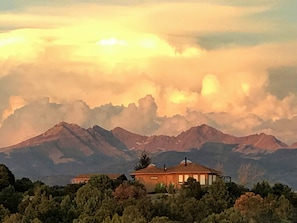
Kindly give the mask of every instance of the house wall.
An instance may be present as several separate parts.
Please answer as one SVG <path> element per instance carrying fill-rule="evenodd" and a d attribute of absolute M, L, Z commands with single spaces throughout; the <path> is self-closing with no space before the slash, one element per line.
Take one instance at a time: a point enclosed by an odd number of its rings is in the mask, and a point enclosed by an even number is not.
<path fill-rule="evenodd" d="M 212 184 L 213 182 L 212 176 L 207 175 L 209 174 L 203 173 L 204 174 L 198 173 L 176 173 L 171 175 L 171 180 L 169 183 L 171 182 L 172 183 L 178 188 L 184 183 L 191 177 L 195 179 L 203 186 L 207 186 Z"/>
<path fill-rule="evenodd" d="M 89 181 L 89 177 L 85 177 L 87 178 L 73 178 L 72 181 L 73 184 L 87 183 Z"/>
<path fill-rule="evenodd" d="M 148 192 L 153 192 L 155 189 L 156 185 L 162 183 L 166 185 L 167 185 L 167 179 L 166 175 L 158 174 L 145 174 L 141 175 L 138 175 L 134 178 L 145 185 Z"/>
<path fill-rule="evenodd" d="M 186 182 L 189 177 L 191 177 L 195 179 L 200 182 L 201 186 L 206 186 L 210 185 L 217 180 L 216 175 L 203 174 L 199 173 L 173 173 L 171 174 L 142 174 L 144 175 L 138 174 L 140 175 L 135 176 L 135 179 L 139 181 L 145 185 L 148 192 L 153 192 L 155 189 L 156 185 L 162 183 L 166 185 L 167 187 L 171 182 L 176 188 L 180 188 L 180 186 L 185 182 Z"/>

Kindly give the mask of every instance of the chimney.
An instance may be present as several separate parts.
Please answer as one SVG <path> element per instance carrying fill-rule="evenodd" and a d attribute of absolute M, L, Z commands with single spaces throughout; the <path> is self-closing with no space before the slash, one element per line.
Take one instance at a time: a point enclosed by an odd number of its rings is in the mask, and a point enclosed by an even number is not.
<path fill-rule="evenodd" d="M 166 171 L 166 165 L 164 164 L 163 170 Z"/>
<path fill-rule="evenodd" d="M 185 166 L 187 166 L 187 157 L 185 157 Z"/>

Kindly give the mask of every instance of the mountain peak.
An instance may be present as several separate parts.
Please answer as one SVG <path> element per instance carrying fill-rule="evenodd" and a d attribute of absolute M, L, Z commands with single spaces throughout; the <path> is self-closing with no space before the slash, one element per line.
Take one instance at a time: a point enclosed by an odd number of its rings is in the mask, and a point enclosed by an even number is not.
<path fill-rule="evenodd" d="M 208 125 L 204 124 L 201 125 L 196 127 L 196 128 L 198 131 L 203 133 L 207 135 L 207 134 L 222 133 L 222 132 Z"/>
<path fill-rule="evenodd" d="M 66 122 L 63 121 L 55 125 L 41 134 L 29 139 L 15 145 L 10 146 L 5 148 L 7 150 L 29 146 L 35 146 L 43 143 L 55 141 L 59 139 L 62 136 L 72 135 L 77 133 L 78 132 L 82 132 L 84 129 L 79 126 L 80 125 L 74 124 L 70 124 Z"/>
<path fill-rule="evenodd" d="M 238 145 L 238 152 L 241 148 L 254 147 L 256 152 L 257 150 L 271 152 L 281 148 L 287 148 L 288 146 L 273 136 L 263 133 L 240 137 L 235 136 L 223 133 L 215 128 L 205 124 L 193 127 L 181 133 L 177 136 L 156 135 L 154 136 L 145 136 L 130 132 L 120 127 L 117 127 L 110 131 L 106 130 L 99 126 L 95 125 L 93 128 L 85 129 L 76 124 L 71 124 L 63 121 L 53 126 L 42 134 L 13 146 L 5 148 L 5 152 L 11 149 L 39 145 L 44 143 L 53 142 L 67 145 L 72 147 L 74 142 L 86 145 L 89 141 L 98 140 L 108 140 L 105 142 L 101 141 L 101 145 L 106 144 L 108 148 L 120 146 L 123 149 L 127 148 L 131 150 L 145 150 L 153 152 L 172 150 L 179 151 L 187 151 L 193 148 L 200 148 L 204 143 L 211 142 L 215 142 L 227 144 L 234 144 Z M 93 148 L 88 152 L 92 153 Z"/>
<path fill-rule="evenodd" d="M 126 130 L 120 127 L 116 127 L 111 131 L 114 136 L 124 143 L 127 147 L 131 149 L 135 149 L 138 145 L 143 143 L 149 138 L 148 136 L 144 136 L 133 133 Z"/>
<path fill-rule="evenodd" d="M 55 125 L 42 134 L 43 135 L 51 135 L 56 134 L 64 130 L 65 129 L 69 130 L 70 129 L 80 129 L 81 127 L 76 124 L 72 124 L 62 121 L 64 122 L 61 122 Z"/>

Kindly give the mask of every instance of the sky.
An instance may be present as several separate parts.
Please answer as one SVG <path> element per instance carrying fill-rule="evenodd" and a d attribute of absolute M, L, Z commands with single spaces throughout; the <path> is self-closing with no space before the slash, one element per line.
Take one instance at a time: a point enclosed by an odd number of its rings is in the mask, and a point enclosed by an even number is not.
<path fill-rule="evenodd" d="M 40 134 L 61 121 L 78 124 L 86 129 L 96 124 L 108 130 L 120 126 L 132 132 L 144 135 L 176 135 L 194 126 L 207 124 L 229 134 L 242 136 L 264 132 L 273 135 L 288 144 L 297 142 L 297 19 L 296 12 L 297 0 L 187 0 L 183 1 L 169 0 L 160 1 L 154 0 L 89 0 L 85 1 L 75 0 L 1 0 L 0 7 L 0 147 L 11 145 Z"/>

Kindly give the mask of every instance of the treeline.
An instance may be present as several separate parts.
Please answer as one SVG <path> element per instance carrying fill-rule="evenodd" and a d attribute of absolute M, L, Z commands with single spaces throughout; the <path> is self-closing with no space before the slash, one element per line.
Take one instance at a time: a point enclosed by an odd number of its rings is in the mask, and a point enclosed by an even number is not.
<path fill-rule="evenodd" d="M 167 188 L 161 185 L 156 185 L 156 193 L 147 194 L 143 185 L 134 181 L 118 181 L 112 180 L 105 175 L 92 176 L 87 184 L 70 184 L 66 186 L 55 186 L 51 187 L 39 181 L 33 183 L 29 178 L 16 179 L 9 169 L 5 165 L 0 165 L 0 220 L 4 223 L 66 223 L 70 222 L 79 223 L 187 223 L 213 223 L 217 222 L 232 223 L 246 223 L 297 222 L 297 194 L 284 184 L 278 183 L 272 185 L 264 181 L 256 184 L 249 190 L 232 182 L 228 183 L 220 180 L 208 187 L 202 187 L 191 177 L 178 191 L 173 187 Z"/>

